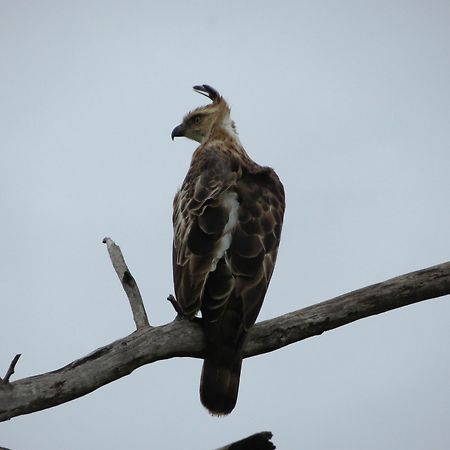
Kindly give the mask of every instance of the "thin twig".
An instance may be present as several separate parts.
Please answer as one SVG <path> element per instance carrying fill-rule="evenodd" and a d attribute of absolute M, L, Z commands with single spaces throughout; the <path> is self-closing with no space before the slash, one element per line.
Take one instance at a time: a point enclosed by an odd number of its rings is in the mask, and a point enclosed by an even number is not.
<path fill-rule="evenodd" d="M 102 242 L 106 244 L 114 268 L 121 282 L 129 301 L 132 310 L 133 316 L 137 329 L 140 329 L 145 327 L 149 327 L 149 323 L 147 315 L 139 289 L 135 280 L 131 274 L 126 264 L 120 248 L 113 240 L 108 237 L 105 237 Z"/>
<path fill-rule="evenodd" d="M 15 370 L 14 370 L 17 363 L 21 355 L 22 354 L 16 354 L 12 361 L 11 362 L 9 367 L 3 379 L 3 381 L 0 377 L 0 382 L 4 384 L 8 384 L 9 382 L 10 377 L 14 374 Z"/>

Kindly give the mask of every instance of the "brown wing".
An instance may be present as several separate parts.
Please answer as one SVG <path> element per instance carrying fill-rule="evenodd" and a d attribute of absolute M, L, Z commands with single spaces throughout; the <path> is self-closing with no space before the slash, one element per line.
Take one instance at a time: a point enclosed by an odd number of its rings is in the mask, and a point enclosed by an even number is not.
<path fill-rule="evenodd" d="M 240 294 L 243 304 L 246 330 L 255 323 L 272 276 L 277 256 L 285 208 L 285 199 L 284 188 L 275 172 L 269 168 L 265 168 L 258 172 L 244 177 L 238 187 L 242 201 L 239 211 L 239 223 L 235 230 L 229 252 L 232 269 L 238 276 L 238 281 L 236 289 Z"/>
<path fill-rule="evenodd" d="M 217 252 L 224 234 L 224 230 L 229 219 L 230 210 L 229 205 L 223 202 L 224 194 L 234 186 L 238 174 L 231 169 L 230 163 L 213 148 L 202 149 L 202 153 L 194 156 L 190 169 L 180 190 L 175 197 L 173 220 L 174 230 L 173 253 L 173 270 L 175 290 L 177 300 L 184 314 L 189 317 L 193 317 L 200 308 L 202 294 L 208 274 L 215 266 L 217 262 Z"/>
<path fill-rule="evenodd" d="M 243 169 L 242 174 L 233 188 L 236 192 L 239 205 L 237 222 L 232 233 L 231 243 L 223 259 L 219 264 L 215 272 L 212 272 L 206 281 L 204 298 L 202 302 L 202 315 L 208 322 L 215 323 L 219 321 L 227 306 L 227 301 L 233 297 L 237 299 L 236 307 L 242 311 L 236 311 L 242 318 L 241 328 L 244 332 L 255 323 L 267 290 L 275 265 L 280 238 L 285 206 L 285 198 L 283 186 L 273 169 L 256 166 L 249 170 Z"/>

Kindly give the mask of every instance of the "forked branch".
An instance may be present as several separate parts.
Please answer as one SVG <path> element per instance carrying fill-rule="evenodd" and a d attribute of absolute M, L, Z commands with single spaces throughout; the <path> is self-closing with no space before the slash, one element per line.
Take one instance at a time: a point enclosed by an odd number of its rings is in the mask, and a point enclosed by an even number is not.
<path fill-rule="evenodd" d="M 197 322 L 180 320 L 158 327 L 149 327 L 143 318 L 137 319 L 135 314 L 135 319 L 138 329 L 130 335 L 98 349 L 58 370 L 0 385 L 0 421 L 58 405 L 87 394 L 104 385 L 129 374 L 138 367 L 160 360 L 176 357 L 191 357 L 202 358 L 204 350 L 204 345 L 201 327 Z M 407 274 L 345 294 L 330 300 L 256 324 L 250 331 L 244 349 L 244 356 L 249 357 L 273 351 L 285 346 L 366 317 L 384 312 L 414 303 L 450 294 L 450 262 L 445 263 Z"/>

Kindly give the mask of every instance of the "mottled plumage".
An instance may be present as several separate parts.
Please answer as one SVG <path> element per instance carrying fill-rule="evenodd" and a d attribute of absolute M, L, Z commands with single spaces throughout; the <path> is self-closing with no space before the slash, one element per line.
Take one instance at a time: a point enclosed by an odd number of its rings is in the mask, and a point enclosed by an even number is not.
<path fill-rule="evenodd" d="M 180 125 L 173 130 L 172 137 L 185 136 L 201 143 L 193 155 L 191 165 L 184 181 L 174 200 L 173 272 L 176 298 L 183 315 L 192 318 L 200 311 L 207 345 L 207 350 L 202 372 L 200 391 L 202 403 L 212 414 L 221 415 L 230 413 L 236 404 L 242 360 L 242 348 L 247 330 L 256 322 L 274 268 L 280 237 L 285 206 L 283 186 L 273 169 L 260 166 L 249 157 L 240 142 L 226 102 L 213 88 L 205 85 L 193 87 L 196 91 L 209 97 L 213 102 L 189 113 Z"/>

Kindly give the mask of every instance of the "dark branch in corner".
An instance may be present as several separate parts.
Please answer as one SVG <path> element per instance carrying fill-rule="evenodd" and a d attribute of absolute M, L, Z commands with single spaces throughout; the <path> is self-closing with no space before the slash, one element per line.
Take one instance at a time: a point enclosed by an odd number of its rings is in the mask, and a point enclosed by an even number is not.
<path fill-rule="evenodd" d="M 238 441 L 237 441 L 215 450 L 272 450 L 276 449 L 275 445 L 271 441 L 273 434 L 270 432 L 266 431 L 264 432 L 259 432 Z"/>
<path fill-rule="evenodd" d="M 137 368 L 156 361 L 177 357 L 202 357 L 204 352 L 203 336 L 199 322 L 180 320 L 158 327 L 149 327 L 142 317 L 137 319 L 135 314 L 135 319 L 138 329 L 130 335 L 98 349 L 88 355 L 73 362 L 58 370 L 0 385 L 0 421 L 52 407 L 87 394 L 104 385 L 129 374 Z M 333 329 L 363 318 L 405 306 L 414 303 L 450 294 L 450 262 L 407 274 L 342 295 L 333 299 L 257 324 L 250 331 L 244 347 L 244 356 L 249 357 L 273 351 L 282 347 Z M 123 260 L 124 270 L 120 271 L 115 267 L 121 281 L 127 267 Z M 111 240 L 109 246 L 116 245 Z"/>

